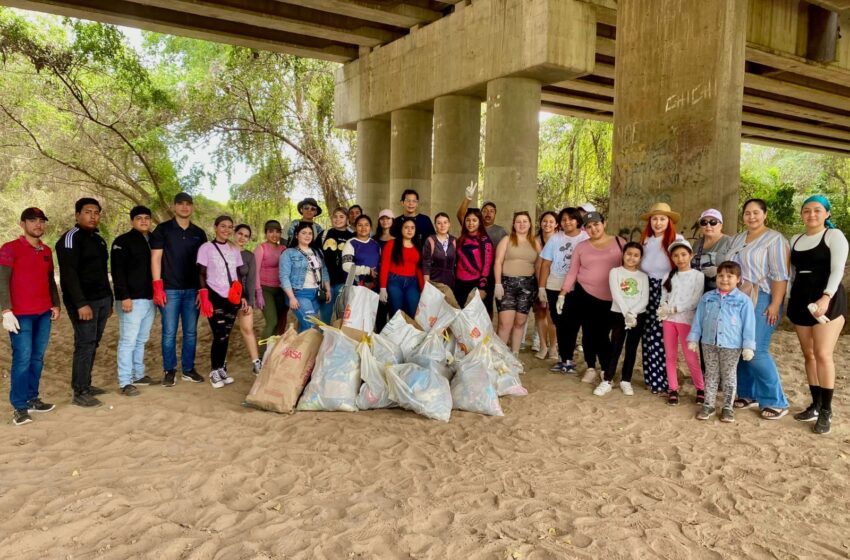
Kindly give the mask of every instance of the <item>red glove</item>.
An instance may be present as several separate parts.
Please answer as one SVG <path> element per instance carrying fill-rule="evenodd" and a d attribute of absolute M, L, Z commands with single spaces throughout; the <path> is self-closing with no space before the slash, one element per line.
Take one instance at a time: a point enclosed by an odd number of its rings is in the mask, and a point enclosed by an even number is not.
<path fill-rule="evenodd" d="M 154 304 L 159 307 L 165 307 L 167 300 L 166 294 L 164 290 L 164 285 L 163 280 L 153 280 L 153 292 L 154 290 L 153 300 Z"/>
<path fill-rule="evenodd" d="M 200 305 L 200 313 L 206 318 L 210 318 L 213 314 L 214 311 L 212 303 L 210 302 L 207 289 L 199 289 Z"/>

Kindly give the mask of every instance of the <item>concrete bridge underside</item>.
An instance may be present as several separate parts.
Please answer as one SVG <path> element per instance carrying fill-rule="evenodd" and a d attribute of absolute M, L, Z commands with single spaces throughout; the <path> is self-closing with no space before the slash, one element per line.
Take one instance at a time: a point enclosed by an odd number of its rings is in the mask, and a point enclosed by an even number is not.
<path fill-rule="evenodd" d="M 408 0 L 0 0 L 0 4 L 345 63 L 338 72 L 337 125 L 358 130 L 358 197 L 370 213 L 393 202 L 398 190 L 414 185 L 422 192 L 426 210 L 455 206 L 466 183 L 477 176 L 481 103 L 487 103 L 485 145 L 485 195 L 499 203 L 503 217 L 515 209 L 535 207 L 537 110 L 615 122 L 612 218 L 618 226 L 636 226 L 637 214 L 653 200 L 666 200 L 684 211 L 686 224 L 707 204 L 729 212 L 735 209 L 740 141 L 850 155 L 850 0 Z"/>

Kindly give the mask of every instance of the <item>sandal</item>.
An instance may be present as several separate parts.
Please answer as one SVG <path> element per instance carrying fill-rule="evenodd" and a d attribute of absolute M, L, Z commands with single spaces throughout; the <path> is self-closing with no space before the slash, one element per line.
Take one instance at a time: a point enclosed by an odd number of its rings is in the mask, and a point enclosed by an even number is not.
<path fill-rule="evenodd" d="M 671 406 L 675 406 L 679 404 L 679 400 L 678 391 L 670 391 L 667 396 L 667 404 Z"/>
<path fill-rule="evenodd" d="M 767 407 L 761 410 L 761 417 L 766 420 L 778 420 L 788 414 L 788 409 L 778 409 Z"/>
<path fill-rule="evenodd" d="M 733 404 L 734 408 L 742 409 L 755 407 L 758 403 L 754 400 L 742 398 L 739 398 L 734 400 Z"/>

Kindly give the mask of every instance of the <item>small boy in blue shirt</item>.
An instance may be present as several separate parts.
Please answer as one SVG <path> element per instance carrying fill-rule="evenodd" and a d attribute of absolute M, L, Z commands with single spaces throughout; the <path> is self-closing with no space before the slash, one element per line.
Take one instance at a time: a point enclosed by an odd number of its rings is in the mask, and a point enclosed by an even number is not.
<path fill-rule="evenodd" d="M 740 265 L 731 261 L 725 261 L 717 267 L 717 288 L 704 294 L 699 302 L 690 332 L 687 337 L 689 348 L 696 351 L 701 341 L 705 364 L 705 402 L 695 417 L 700 420 L 709 420 L 716 412 L 715 403 L 718 386 L 721 380 L 724 394 L 724 402 L 721 413 L 721 422 L 734 422 L 733 404 L 736 392 L 737 366 L 739 358 L 748 361 L 753 359 L 755 347 L 755 314 L 752 300 L 737 288 L 742 275 Z"/>

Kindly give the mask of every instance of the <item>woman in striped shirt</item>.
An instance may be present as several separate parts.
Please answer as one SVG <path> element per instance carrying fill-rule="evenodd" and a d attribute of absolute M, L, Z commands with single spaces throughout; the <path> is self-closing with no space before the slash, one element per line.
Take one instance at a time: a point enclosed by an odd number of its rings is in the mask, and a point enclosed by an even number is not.
<path fill-rule="evenodd" d="M 784 394 L 776 365 L 769 351 L 771 338 L 781 318 L 783 303 L 790 275 L 789 258 L 789 243 L 780 233 L 766 226 L 767 206 L 763 199 L 750 199 L 743 205 L 743 220 L 747 229 L 733 238 L 727 259 L 738 263 L 742 270 L 742 291 L 750 296 L 753 301 L 756 313 L 756 348 L 753 360 L 739 362 L 737 372 L 738 379 L 736 408 L 760 407 L 762 418 L 775 421 L 788 413 L 788 402 Z"/>

